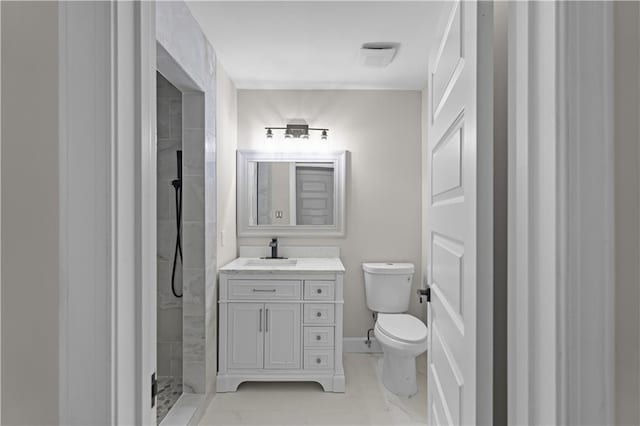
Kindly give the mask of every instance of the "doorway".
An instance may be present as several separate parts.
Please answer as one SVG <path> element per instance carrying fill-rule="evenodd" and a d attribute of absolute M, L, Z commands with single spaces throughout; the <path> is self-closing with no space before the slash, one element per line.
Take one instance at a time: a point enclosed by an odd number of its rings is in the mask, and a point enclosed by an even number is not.
<path fill-rule="evenodd" d="M 157 407 L 157 421 L 159 425 L 182 394 L 183 326 L 183 263 L 181 234 L 182 226 L 182 93 L 158 72 L 156 76 L 157 97 L 157 243 L 157 376 L 158 384 Z"/>

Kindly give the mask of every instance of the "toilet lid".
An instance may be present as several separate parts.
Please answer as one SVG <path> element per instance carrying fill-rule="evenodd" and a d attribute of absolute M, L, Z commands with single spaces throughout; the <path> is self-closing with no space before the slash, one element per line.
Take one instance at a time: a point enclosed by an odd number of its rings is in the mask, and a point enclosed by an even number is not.
<path fill-rule="evenodd" d="M 422 341 L 427 338 L 427 328 L 425 324 L 417 318 L 411 315 L 405 314 L 378 314 L 377 325 L 382 332 L 391 338 L 409 343 L 414 343 Z"/>

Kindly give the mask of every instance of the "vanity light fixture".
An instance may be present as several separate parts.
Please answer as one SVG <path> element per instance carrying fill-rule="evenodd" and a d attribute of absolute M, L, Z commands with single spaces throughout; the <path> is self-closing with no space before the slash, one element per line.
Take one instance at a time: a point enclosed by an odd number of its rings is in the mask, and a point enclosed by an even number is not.
<path fill-rule="evenodd" d="M 268 139 L 272 139 L 274 135 L 273 130 L 284 130 L 284 137 L 288 139 L 294 138 L 295 139 L 309 139 L 309 131 L 321 131 L 321 140 L 326 141 L 328 137 L 328 129 L 324 128 L 311 128 L 306 124 L 289 124 L 285 127 L 265 127 L 266 131 L 266 136 Z"/>

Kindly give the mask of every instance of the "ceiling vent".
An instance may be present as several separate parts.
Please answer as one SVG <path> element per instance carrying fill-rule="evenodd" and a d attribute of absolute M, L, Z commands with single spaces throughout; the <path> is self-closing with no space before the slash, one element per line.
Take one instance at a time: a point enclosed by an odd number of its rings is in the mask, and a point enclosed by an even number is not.
<path fill-rule="evenodd" d="M 380 68 L 388 66 L 393 60 L 397 52 L 400 43 L 388 42 L 376 42 L 374 43 L 364 43 L 360 49 L 360 58 L 363 65 L 367 67 L 371 67 Z"/>

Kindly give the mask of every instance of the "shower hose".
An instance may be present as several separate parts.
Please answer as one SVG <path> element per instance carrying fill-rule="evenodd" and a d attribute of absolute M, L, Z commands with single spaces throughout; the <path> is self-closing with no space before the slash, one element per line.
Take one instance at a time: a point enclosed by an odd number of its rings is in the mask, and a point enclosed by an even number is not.
<path fill-rule="evenodd" d="M 171 279 L 171 289 L 174 296 L 178 298 L 183 297 L 182 293 L 178 294 L 175 285 L 175 279 L 178 256 L 180 257 L 180 263 L 183 264 L 183 259 L 181 243 L 181 225 L 182 203 L 182 196 L 181 179 L 177 179 L 172 182 L 175 191 L 176 213 L 176 232 L 177 230 L 175 248 L 173 261 L 173 265 Z"/>

